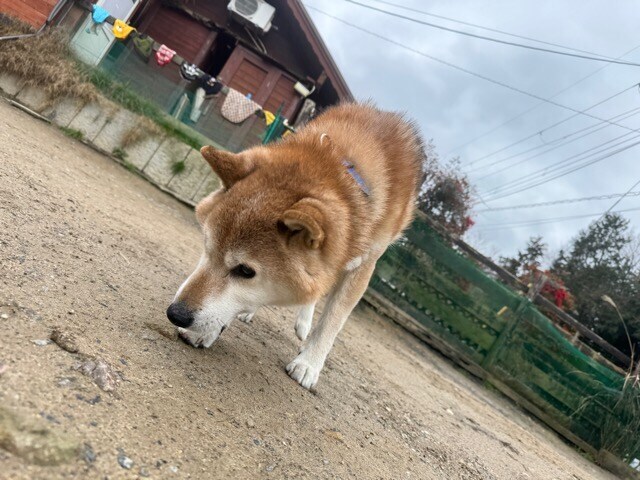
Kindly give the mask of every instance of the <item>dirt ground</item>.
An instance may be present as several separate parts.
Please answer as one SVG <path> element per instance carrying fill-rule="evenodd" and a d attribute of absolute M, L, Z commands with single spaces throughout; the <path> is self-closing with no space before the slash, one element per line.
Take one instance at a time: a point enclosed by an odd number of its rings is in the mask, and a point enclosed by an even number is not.
<path fill-rule="evenodd" d="M 0 475 L 2 479 L 77 478 L 208 478 L 511 479 L 613 479 L 497 393 L 491 392 L 400 328 L 360 306 L 351 317 L 330 356 L 315 393 L 305 391 L 287 376 L 283 368 L 298 352 L 291 311 L 262 309 L 250 326 L 236 321 L 210 350 L 193 349 L 179 341 L 163 313 L 180 283 L 198 261 L 201 242 L 192 211 L 134 174 L 50 126 L 0 101 L 0 409 Z M 38 466 L 28 447 L 10 439 L 25 434 L 15 422 L 35 423 L 30 431 L 45 447 L 59 435 L 70 437 L 72 454 L 46 459 L 57 466 Z M 113 370 L 114 391 L 104 391 L 93 381 L 87 359 Z M 56 327 L 62 335 L 58 343 L 47 341 Z"/>

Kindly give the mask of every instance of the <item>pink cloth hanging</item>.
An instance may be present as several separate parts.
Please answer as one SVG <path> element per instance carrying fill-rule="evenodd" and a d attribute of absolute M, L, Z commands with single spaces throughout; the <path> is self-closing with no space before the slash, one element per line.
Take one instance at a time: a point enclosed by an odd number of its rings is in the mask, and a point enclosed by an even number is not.
<path fill-rule="evenodd" d="M 156 53 L 156 60 L 159 66 L 163 66 L 171 62 L 176 53 L 175 51 L 170 49 L 163 44 L 158 49 Z"/>

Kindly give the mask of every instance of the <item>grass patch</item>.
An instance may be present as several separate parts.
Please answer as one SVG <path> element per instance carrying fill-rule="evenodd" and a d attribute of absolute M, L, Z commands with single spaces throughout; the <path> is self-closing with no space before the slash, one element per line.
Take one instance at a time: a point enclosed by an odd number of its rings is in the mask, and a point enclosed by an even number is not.
<path fill-rule="evenodd" d="M 602 446 L 609 451 L 618 455 L 625 459 L 630 459 L 640 457 L 640 386 L 636 383 L 638 379 L 626 378 L 621 390 L 607 391 L 604 396 L 609 399 L 613 407 L 604 417 L 601 433 Z"/>
<path fill-rule="evenodd" d="M 113 149 L 112 154 L 114 157 L 124 162 L 126 159 L 128 155 L 126 151 L 119 147 L 117 147 Z"/>
<path fill-rule="evenodd" d="M 628 374 L 615 386 L 606 386 L 598 382 L 598 393 L 584 398 L 577 412 L 579 414 L 588 409 L 605 407 L 599 426 L 600 448 L 609 451 L 627 463 L 635 458 L 640 458 L 640 380 L 637 375 Z"/>
<path fill-rule="evenodd" d="M 175 162 L 171 165 L 172 174 L 173 172 L 175 175 L 179 174 L 185 170 L 186 166 L 186 164 L 184 160 L 179 161 Z"/>
<path fill-rule="evenodd" d="M 139 171 L 137 167 L 135 165 L 130 162 L 126 160 L 122 160 L 122 164 L 125 168 L 131 172 L 135 173 L 139 173 Z"/>
<path fill-rule="evenodd" d="M 58 127 L 62 133 L 68 137 L 81 141 L 84 139 L 84 134 L 82 131 L 71 128 L 65 127 L 59 126 L 61 127 Z"/>

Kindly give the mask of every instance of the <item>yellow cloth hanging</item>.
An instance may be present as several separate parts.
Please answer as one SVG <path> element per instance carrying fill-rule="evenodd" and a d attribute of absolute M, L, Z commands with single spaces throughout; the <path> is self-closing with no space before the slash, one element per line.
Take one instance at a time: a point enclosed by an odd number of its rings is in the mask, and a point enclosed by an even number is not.
<path fill-rule="evenodd" d="M 114 23 L 112 31 L 115 37 L 120 40 L 126 40 L 130 34 L 134 31 L 136 31 L 136 29 L 127 24 L 123 20 L 116 19 Z"/>
<path fill-rule="evenodd" d="M 265 122 L 267 126 L 271 125 L 275 119 L 275 115 L 272 112 L 264 110 L 264 114 Z"/>

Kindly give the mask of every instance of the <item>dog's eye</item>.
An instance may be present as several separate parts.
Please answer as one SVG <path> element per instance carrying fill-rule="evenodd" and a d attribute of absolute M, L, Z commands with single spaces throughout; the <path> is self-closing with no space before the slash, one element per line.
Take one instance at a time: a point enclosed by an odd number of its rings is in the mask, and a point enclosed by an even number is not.
<path fill-rule="evenodd" d="M 233 276 L 241 278 L 249 279 L 254 277 L 256 273 L 253 269 L 248 266 L 243 264 L 239 264 L 230 271 Z"/>

